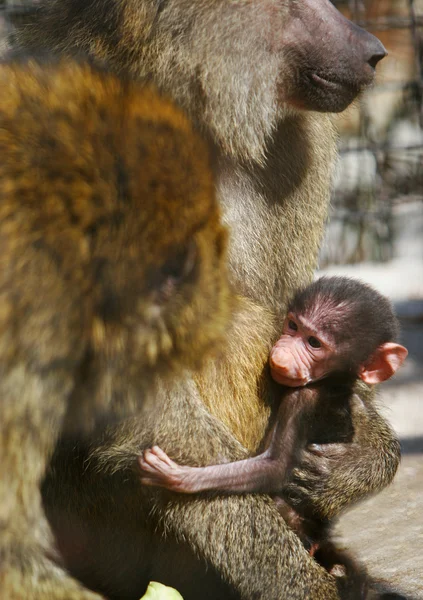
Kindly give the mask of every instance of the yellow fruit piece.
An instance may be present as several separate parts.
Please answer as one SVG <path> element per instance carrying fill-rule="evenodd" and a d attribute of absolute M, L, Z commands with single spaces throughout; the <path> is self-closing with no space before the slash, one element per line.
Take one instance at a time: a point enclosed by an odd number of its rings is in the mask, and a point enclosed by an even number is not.
<path fill-rule="evenodd" d="M 164 585 L 157 582 L 150 582 L 147 589 L 146 594 L 140 600 L 183 600 L 182 596 L 174 589 L 170 587 Z"/>

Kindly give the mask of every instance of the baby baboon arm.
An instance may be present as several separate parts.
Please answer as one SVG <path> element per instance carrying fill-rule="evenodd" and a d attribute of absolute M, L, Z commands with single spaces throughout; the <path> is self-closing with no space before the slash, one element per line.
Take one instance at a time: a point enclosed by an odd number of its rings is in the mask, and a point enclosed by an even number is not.
<path fill-rule="evenodd" d="M 141 482 L 145 485 L 157 486 L 181 493 L 196 493 L 206 491 L 216 491 L 232 493 L 254 492 L 273 493 L 281 491 L 295 459 L 297 449 L 304 444 L 301 422 L 305 411 L 315 405 L 318 396 L 314 391 L 293 389 L 287 392 L 279 408 L 277 419 L 270 435 L 270 445 L 262 454 L 239 461 L 203 467 L 190 467 L 177 464 L 158 446 L 146 450 L 138 460 L 141 471 Z"/>
<path fill-rule="evenodd" d="M 304 512 L 310 512 L 322 519 L 331 519 L 340 513 L 343 509 L 365 497 L 386 487 L 392 480 L 398 468 L 400 459 L 400 446 L 397 437 L 387 422 L 376 410 L 373 398 L 374 392 L 366 386 L 360 384 L 352 401 L 352 416 L 354 431 L 353 443 L 341 444 L 327 444 L 309 448 L 304 451 L 300 463 L 293 471 L 293 477 L 284 491 L 294 507 Z"/>
<path fill-rule="evenodd" d="M 141 470 L 141 484 L 146 485 L 163 487 L 171 491 L 190 494 L 207 491 L 216 491 L 234 493 L 257 492 L 267 493 L 276 492 L 281 489 L 284 475 L 284 470 L 281 474 L 282 461 L 277 461 L 273 459 L 266 453 L 239 461 L 203 467 L 193 467 L 180 465 L 171 460 L 166 453 L 157 446 L 145 451 L 138 460 Z"/>

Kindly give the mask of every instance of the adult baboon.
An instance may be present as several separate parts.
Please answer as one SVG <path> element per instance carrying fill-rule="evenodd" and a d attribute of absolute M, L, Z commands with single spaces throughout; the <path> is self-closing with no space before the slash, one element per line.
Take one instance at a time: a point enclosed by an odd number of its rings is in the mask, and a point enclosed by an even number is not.
<path fill-rule="evenodd" d="M 224 355 L 206 367 L 199 376 L 164 392 L 163 412 L 149 422 L 132 421 L 87 446 L 66 439 L 58 450 L 45 489 L 45 500 L 67 567 L 84 582 L 116 599 L 137 599 L 150 577 L 176 586 L 188 599 L 239 597 L 246 599 L 314 598 L 328 600 L 344 594 L 343 585 L 317 565 L 286 526 L 266 497 L 184 498 L 141 487 L 136 476 L 136 458 L 141 449 L 157 443 L 177 462 L 202 465 L 239 459 L 256 450 L 266 428 L 273 391 L 265 366 L 269 350 L 277 335 L 273 319 L 284 314 L 288 297 L 312 278 L 326 217 L 335 153 L 335 136 L 327 112 L 342 111 L 373 78 L 375 64 L 386 54 L 381 43 L 343 18 L 327 0 L 41 0 L 37 15 L 19 28 L 20 45 L 30 48 L 46 47 L 61 52 L 84 51 L 106 60 L 115 70 L 151 80 L 185 109 L 213 147 L 218 191 L 225 218 L 231 229 L 230 275 L 241 299 L 230 330 Z M 331 443 L 306 453 L 286 491 L 298 506 L 307 506 L 319 519 L 332 518 L 346 506 L 390 482 L 398 465 L 399 445 L 387 423 L 377 413 L 367 390 L 362 389 L 354 407 L 354 437 L 335 449 Z"/>
<path fill-rule="evenodd" d="M 105 421 L 139 411 L 154 392 L 156 378 L 174 377 L 183 367 L 197 365 L 222 336 L 231 303 L 225 273 L 225 231 L 221 225 L 206 150 L 181 112 L 153 91 L 67 59 L 55 64 L 40 64 L 34 61 L 0 63 L 0 450 L 0 596 L 6 600 L 91 599 L 99 597 L 86 591 L 53 562 L 52 536 L 42 509 L 40 484 L 60 432 L 88 432 Z"/>

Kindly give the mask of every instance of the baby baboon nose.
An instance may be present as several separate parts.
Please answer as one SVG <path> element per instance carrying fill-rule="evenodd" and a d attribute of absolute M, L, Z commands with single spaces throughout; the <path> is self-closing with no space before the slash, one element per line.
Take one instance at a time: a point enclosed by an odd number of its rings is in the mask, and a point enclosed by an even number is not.
<path fill-rule="evenodd" d="M 277 364 L 272 364 L 272 368 L 276 370 L 279 374 L 285 376 L 289 376 L 291 375 L 290 368 L 286 365 L 282 365 L 279 363 L 275 363 Z"/>
<path fill-rule="evenodd" d="M 294 373 L 295 369 L 292 368 L 292 364 L 288 362 L 284 356 L 281 360 L 281 357 L 276 355 L 275 358 L 271 356 L 270 361 L 270 366 L 272 370 L 276 372 L 283 377 L 294 378 L 296 374 Z"/>

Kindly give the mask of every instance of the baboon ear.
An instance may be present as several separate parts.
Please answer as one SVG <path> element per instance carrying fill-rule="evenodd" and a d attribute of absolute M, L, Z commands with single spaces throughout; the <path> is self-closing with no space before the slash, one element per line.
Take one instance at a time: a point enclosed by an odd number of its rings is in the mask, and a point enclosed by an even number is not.
<path fill-rule="evenodd" d="M 392 342 L 381 345 L 367 362 L 361 369 L 359 376 L 365 383 L 372 384 L 376 384 L 384 381 L 393 376 L 398 369 L 403 363 L 408 354 L 408 350 L 403 346 Z"/>

